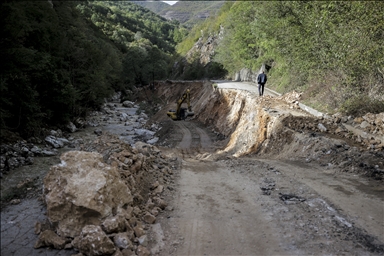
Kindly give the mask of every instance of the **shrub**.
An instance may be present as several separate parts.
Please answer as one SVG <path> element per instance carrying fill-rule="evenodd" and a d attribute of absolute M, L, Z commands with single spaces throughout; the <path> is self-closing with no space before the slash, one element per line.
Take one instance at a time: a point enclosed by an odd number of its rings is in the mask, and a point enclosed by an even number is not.
<path fill-rule="evenodd" d="M 366 113 L 372 113 L 376 114 L 379 113 L 384 112 L 384 101 L 376 99 L 373 99 L 367 95 L 358 95 L 348 99 L 343 103 L 341 107 L 341 111 L 349 115 L 358 116 L 364 115 Z"/>

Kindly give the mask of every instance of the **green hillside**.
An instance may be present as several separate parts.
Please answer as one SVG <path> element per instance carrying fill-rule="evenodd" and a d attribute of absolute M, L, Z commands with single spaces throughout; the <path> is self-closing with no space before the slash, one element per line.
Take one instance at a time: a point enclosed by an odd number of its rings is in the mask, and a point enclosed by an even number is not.
<path fill-rule="evenodd" d="M 326 112 L 342 111 L 348 114 L 353 114 L 369 112 L 384 112 L 384 2 L 315 1 L 248 1 L 238 2 L 226 2 L 218 17 L 206 22 L 197 29 L 193 30 L 190 34 L 178 47 L 180 53 L 184 53 L 201 34 L 200 30 L 204 30 L 204 35 L 217 32 L 219 23 L 224 27 L 224 36 L 216 52 L 214 60 L 224 66 L 232 75 L 243 68 L 248 68 L 257 72 L 263 63 L 271 67 L 268 73 L 270 78 L 268 86 L 282 92 L 294 90 L 303 92 L 304 102 Z"/>
<path fill-rule="evenodd" d="M 83 117 L 91 110 L 96 109 L 110 96 L 116 91 L 124 91 L 134 85 L 145 84 L 152 80 L 166 77 L 176 43 L 173 38 L 175 33 L 178 34 L 178 27 L 146 9 L 128 2 L 116 2 L 92 1 L 88 2 L 52 1 L 8 1 L 1 4 L 0 14 L 2 37 L 0 48 L 1 67 L 0 72 L 0 128 L 19 132 L 23 135 L 38 134 L 43 126 L 63 124 L 78 117 Z"/>

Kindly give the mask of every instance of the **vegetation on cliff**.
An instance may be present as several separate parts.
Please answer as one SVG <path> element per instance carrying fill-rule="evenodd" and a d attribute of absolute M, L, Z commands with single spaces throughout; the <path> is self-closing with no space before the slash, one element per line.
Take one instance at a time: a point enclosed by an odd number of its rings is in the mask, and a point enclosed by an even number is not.
<path fill-rule="evenodd" d="M 350 2 L 330 1 L 241 1 L 225 3 L 217 19 L 207 21 L 198 30 L 203 30 L 205 35 L 218 30 L 219 23 L 224 27 L 224 36 L 216 52 L 214 60 L 223 65 L 231 75 L 243 68 L 248 68 L 257 72 L 263 63 L 271 67 L 269 71 L 270 79 L 268 85 L 281 92 L 293 90 L 304 92 L 303 96 L 306 102 L 324 111 L 332 112 L 341 111 L 352 114 L 368 112 L 384 112 L 384 30 L 384 3 L 377 1 L 354 1 Z M 197 31 L 179 45 L 177 49 L 185 49 L 198 35 Z"/>

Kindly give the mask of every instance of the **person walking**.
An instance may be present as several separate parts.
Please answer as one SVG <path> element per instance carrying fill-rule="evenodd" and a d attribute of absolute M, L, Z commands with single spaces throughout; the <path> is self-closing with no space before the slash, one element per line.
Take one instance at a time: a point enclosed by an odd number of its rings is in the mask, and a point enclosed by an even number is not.
<path fill-rule="evenodd" d="M 259 96 L 263 96 L 265 83 L 267 82 L 267 77 L 264 71 L 261 71 L 263 72 L 259 74 L 257 78 L 258 88 L 259 92 Z"/>

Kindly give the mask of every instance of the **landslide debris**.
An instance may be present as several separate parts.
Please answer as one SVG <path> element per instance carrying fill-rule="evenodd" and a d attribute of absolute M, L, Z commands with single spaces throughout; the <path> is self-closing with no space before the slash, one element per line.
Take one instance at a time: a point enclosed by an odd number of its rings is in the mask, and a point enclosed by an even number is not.
<path fill-rule="evenodd" d="M 114 135 L 106 134 L 100 136 L 94 141 L 83 144 L 82 149 L 78 151 L 69 151 L 62 155 L 60 164 L 53 166 L 44 180 L 44 199 L 47 206 L 47 223 L 37 223 L 36 233 L 40 235 L 34 247 L 37 248 L 47 246 L 59 249 L 66 248 L 73 248 L 84 255 L 148 255 L 146 232 L 150 225 L 156 222 L 156 216 L 166 208 L 167 204 L 162 196 L 167 188 L 171 187 L 173 171 L 180 165 L 177 156 L 162 154 L 157 147 L 139 141 L 132 147 Z"/>

